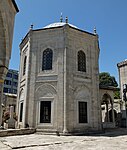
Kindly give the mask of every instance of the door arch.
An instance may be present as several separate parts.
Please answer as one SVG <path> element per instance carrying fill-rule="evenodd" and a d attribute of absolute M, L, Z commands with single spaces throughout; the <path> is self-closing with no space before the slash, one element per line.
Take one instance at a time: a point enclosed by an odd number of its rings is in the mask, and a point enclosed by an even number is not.
<path fill-rule="evenodd" d="M 102 122 L 114 122 L 114 117 L 113 102 L 111 96 L 109 94 L 105 93 L 102 98 L 101 106 L 102 114 Z"/>

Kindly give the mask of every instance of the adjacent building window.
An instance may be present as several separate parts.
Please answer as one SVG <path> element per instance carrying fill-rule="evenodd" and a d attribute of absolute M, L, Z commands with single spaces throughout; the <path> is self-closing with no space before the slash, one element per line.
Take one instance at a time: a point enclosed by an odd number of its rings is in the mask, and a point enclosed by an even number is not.
<path fill-rule="evenodd" d="M 10 88 L 8 88 L 4 87 L 3 92 L 6 93 L 12 93 L 12 89 Z"/>
<path fill-rule="evenodd" d="M 23 75 L 25 75 L 26 71 L 26 63 L 27 57 L 25 55 L 23 66 Z"/>
<path fill-rule="evenodd" d="M 5 80 L 4 83 L 6 85 L 11 85 L 13 83 L 9 80 Z"/>
<path fill-rule="evenodd" d="M 8 77 L 12 78 L 12 73 L 8 72 L 7 74 L 7 78 Z"/>
<path fill-rule="evenodd" d="M 14 79 L 18 80 L 18 75 L 17 74 L 13 74 Z"/>
<path fill-rule="evenodd" d="M 40 123 L 51 123 L 51 101 L 41 101 L 40 104 Z"/>
<path fill-rule="evenodd" d="M 88 122 L 87 119 L 87 102 L 79 102 L 79 123 L 87 123 Z"/>
<path fill-rule="evenodd" d="M 4 93 L 8 93 L 8 91 L 9 93 L 8 88 L 4 87 L 3 93 L 4 91 Z"/>
<path fill-rule="evenodd" d="M 18 82 L 13 82 L 13 86 L 16 86 L 17 88 Z"/>
<path fill-rule="evenodd" d="M 86 57 L 85 53 L 81 50 L 79 51 L 78 52 L 78 71 L 86 72 Z"/>
<path fill-rule="evenodd" d="M 8 93 L 12 93 L 12 89 L 10 88 L 8 88 Z"/>
<path fill-rule="evenodd" d="M 19 121 L 22 122 L 23 114 L 23 103 L 24 102 L 20 103 L 20 116 Z"/>
<path fill-rule="evenodd" d="M 15 89 L 13 89 L 13 93 L 16 94 L 17 94 L 17 90 Z"/>
<path fill-rule="evenodd" d="M 52 70 L 52 63 L 53 55 L 53 51 L 51 49 L 47 48 L 47 49 L 43 51 L 43 55 L 42 64 L 42 71 L 45 70 Z"/>

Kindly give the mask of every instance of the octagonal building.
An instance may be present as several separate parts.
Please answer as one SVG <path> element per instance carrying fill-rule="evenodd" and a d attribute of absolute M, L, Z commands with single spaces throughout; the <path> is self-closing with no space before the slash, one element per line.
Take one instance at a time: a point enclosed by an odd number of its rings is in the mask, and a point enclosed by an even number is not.
<path fill-rule="evenodd" d="M 99 57 L 99 51 L 98 36 L 95 31 L 95 33 L 90 33 L 82 30 L 71 24 L 62 22 L 59 22 L 48 25 L 41 29 L 34 30 L 31 28 L 30 30 L 22 41 L 20 45 L 20 64 L 19 83 L 17 107 L 18 119 L 18 127 L 20 128 L 28 126 L 35 128 L 39 131 L 46 132 L 59 132 L 60 134 L 71 133 L 84 133 L 90 131 L 96 131 L 101 129 L 101 115 L 99 95 L 99 67 L 98 63 Z"/>

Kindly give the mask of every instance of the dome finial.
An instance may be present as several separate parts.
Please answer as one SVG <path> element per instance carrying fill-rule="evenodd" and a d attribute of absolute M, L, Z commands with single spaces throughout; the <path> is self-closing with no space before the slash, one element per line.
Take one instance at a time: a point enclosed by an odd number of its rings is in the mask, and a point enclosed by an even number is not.
<path fill-rule="evenodd" d="M 63 22 L 63 18 L 62 13 L 61 11 L 60 22 Z"/>
<path fill-rule="evenodd" d="M 65 20 L 66 22 L 67 24 L 68 22 L 68 18 L 67 16 Z"/>
<path fill-rule="evenodd" d="M 96 29 L 96 27 L 94 27 L 94 34 L 96 35 L 97 34 Z"/>
<path fill-rule="evenodd" d="M 31 30 L 33 30 L 33 26 L 35 25 L 31 24 L 30 29 Z"/>

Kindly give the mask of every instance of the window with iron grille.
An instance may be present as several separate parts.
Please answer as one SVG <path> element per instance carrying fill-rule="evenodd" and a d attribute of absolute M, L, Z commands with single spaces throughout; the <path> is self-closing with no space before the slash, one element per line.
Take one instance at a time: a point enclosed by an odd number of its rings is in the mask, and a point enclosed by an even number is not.
<path fill-rule="evenodd" d="M 45 70 L 52 70 L 52 63 L 53 55 L 53 51 L 51 49 L 47 48 L 47 49 L 43 51 L 43 55 L 42 64 L 42 71 Z"/>
<path fill-rule="evenodd" d="M 40 104 L 40 123 L 51 123 L 51 101 L 41 101 Z"/>
<path fill-rule="evenodd" d="M 86 57 L 85 53 L 81 50 L 79 51 L 78 52 L 78 71 L 86 72 Z"/>
<path fill-rule="evenodd" d="M 79 102 L 79 123 L 87 123 L 87 102 Z"/>

